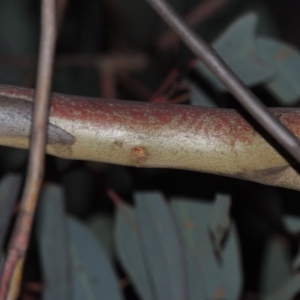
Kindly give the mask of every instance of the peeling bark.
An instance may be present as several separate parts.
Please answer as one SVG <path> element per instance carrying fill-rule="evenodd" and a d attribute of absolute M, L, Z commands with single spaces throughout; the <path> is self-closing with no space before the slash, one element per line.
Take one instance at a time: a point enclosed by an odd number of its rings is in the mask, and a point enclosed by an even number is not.
<path fill-rule="evenodd" d="M 91 160 L 132 166 L 186 169 L 230 176 L 262 183 L 300 190 L 300 176 L 279 153 L 234 110 L 222 109 L 203 108 L 184 105 L 158 104 L 117 100 L 106 100 L 57 94 L 53 94 L 49 122 L 47 152 L 53 155 L 69 159 Z M 33 96 L 32 90 L 17 87 L 5 86 L 0 86 L 0 145 L 24 148 L 28 147 L 28 136 L 31 119 L 31 108 Z M 300 138 L 300 108 L 279 108 L 271 110 L 296 136 Z"/>

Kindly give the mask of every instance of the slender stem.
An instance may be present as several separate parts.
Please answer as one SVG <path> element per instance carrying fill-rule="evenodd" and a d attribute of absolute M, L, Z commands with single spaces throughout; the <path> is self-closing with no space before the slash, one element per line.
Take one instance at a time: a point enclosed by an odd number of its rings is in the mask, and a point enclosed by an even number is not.
<path fill-rule="evenodd" d="M 59 33 L 61 30 L 63 23 L 63 22 L 65 15 L 69 0 L 57 0 L 57 12 L 56 16 L 57 24 L 56 28 L 57 30 L 57 35 L 59 35 Z"/>
<path fill-rule="evenodd" d="M 207 0 L 198 4 L 184 17 L 184 19 L 188 26 L 192 27 L 192 28 L 208 19 L 229 0 Z M 156 44 L 159 49 L 164 50 L 171 46 L 176 46 L 178 39 L 176 35 L 171 29 L 166 31 L 157 39 Z"/>
<path fill-rule="evenodd" d="M 126 90 L 130 92 L 138 98 L 143 101 L 148 101 L 153 93 L 153 91 L 147 86 L 140 81 L 136 79 L 132 76 L 128 74 L 122 73 L 117 75 L 118 84 L 120 85 Z"/>
<path fill-rule="evenodd" d="M 103 98 L 112 99 L 118 98 L 117 95 L 116 75 L 114 71 L 115 70 L 113 70 L 109 68 L 105 68 L 103 69 L 99 69 L 98 72 L 99 81 L 100 93 L 101 94 Z"/>
<path fill-rule="evenodd" d="M 8 251 L 4 266 L 4 270 L 1 277 L 0 286 L 0 299 L 15 299 L 18 295 L 23 265 L 26 255 L 36 205 L 44 173 L 44 162 L 46 139 L 46 131 L 48 118 L 49 102 L 51 89 L 52 71 L 54 58 L 56 34 L 56 0 L 42 0 L 41 15 L 41 34 L 39 58 L 37 77 L 37 87 L 36 89 L 31 132 L 29 162 L 24 190 L 21 200 L 21 207 L 9 245 Z"/>
<path fill-rule="evenodd" d="M 291 155 L 293 155 L 300 163 L 300 147 L 299 140 L 281 123 L 270 113 L 265 106 L 245 85 L 233 72 L 212 47 L 208 45 L 205 41 L 186 25 L 183 20 L 165 0 L 146 0 L 180 37 L 189 47 L 203 62 L 212 72 L 228 89 L 244 107 Z"/>
<path fill-rule="evenodd" d="M 123 53 L 118 54 L 102 54 L 98 55 L 84 54 L 71 54 L 57 55 L 55 62 L 55 67 L 69 67 L 88 68 L 92 67 L 97 68 L 107 68 L 107 67 L 116 71 L 137 71 L 142 70 L 146 67 L 148 63 L 148 59 L 146 55 L 142 53 L 129 54 Z M 34 67 L 37 61 L 36 57 L 31 55 L 19 56 L 0 55 L 0 66 L 15 68 L 21 68 Z"/>

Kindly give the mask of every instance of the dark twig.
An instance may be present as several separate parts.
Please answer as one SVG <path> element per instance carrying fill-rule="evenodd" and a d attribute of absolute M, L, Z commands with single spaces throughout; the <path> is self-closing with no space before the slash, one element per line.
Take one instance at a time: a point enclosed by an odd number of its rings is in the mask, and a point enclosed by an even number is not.
<path fill-rule="evenodd" d="M 184 19 L 188 26 L 192 27 L 192 28 L 201 23 L 205 21 L 210 17 L 229 0 L 207 0 L 204 2 L 202 2 L 192 9 L 184 18 Z M 179 40 L 176 34 L 172 30 L 167 30 L 158 38 L 156 43 L 157 47 L 161 50 L 165 50 L 173 45 L 176 46 Z"/>
<path fill-rule="evenodd" d="M 297 138 L 281 123 L 269 112 L 265 106 L 244 84 L 233 72 L 211 46 L 210 46 L 199 36 L 188 27 L 183 20 L 165 0 L 146 0 L 180 37 L 189 47 L 203 62 L 211 71 L 228 89 L 244 107 L 291 155 L 293 155 L 300 164 L 300 146 Z"/>
<path fill-rule="evenodd" d="M 57 18 L 56 16 L 57 23 L 57 27 L 56 25 L 57 31 L 57 35 L 59 35 L 59 33 L 61 30 L 62 26 L 66 11 L 68 4 L 68 0 L 57 0 Z"/>
<path fill-rule="evenodd" d="M 128 74 L 122 73 L 118 75 L 118 84 L 122 86 L 122 88 L 123 88 L 139 98 L 140 100 L 147 101 L 150 99 L 153 92 L 150 88 L 138 80 Z"/>
<path fill-rule="evenodd" d="M 124 202 L 122 198 L 112 189 L 111 188 L 107 188 L 106 193 L 109 198 L 113 203 L 115 206 L 121 209 L 122 209 L 123 205 L 124 207 Z"/>
<path fill-rule="evenodd" d="M 177 68 L 173 68 L 168 74 L 165 78 L 162 83 L 157 90 L 158 91 L 155 91 L 150 100 L 151 102 L 155 102 L 155 99 L 159 97 L 165 93 L 175 81 L 179 75 L 179 71 Z"/>
<path fill-rule="evenodd" d="M 108 68 L 112 69 L 116 71 L 134 71 L 143 70 L 148 63 L 148 58 L 143 53 L 118 54 L 116 53 L 114 54 L 103 54 L 99 55 L 81 54 L 72 54 L 58 55 L 55 60 L 55 67 L 78 67 L 82 68 L 87 67 L 104 68 Z M 0 56 L 0 65 L 9 67 L 18 68 L 22 68 L 33 67 L 37 64 L 37 59 L 33 56 Z"/>
<path fill-rule="evenodd" d="M 31 132 L 29 162 L 24 191 L 21 200 L 21 205 L 20 210 L 10 242 L 0 284 L 0 299 L 16 299 L 18 295 L 23 266 L 27 250 L 36 205 L 44 173 L 44 160 L 46 140 L 46 132 L 49 104 L 55 47 L 56 33 L 56 0 L 42 0 L 41 17 L 41 34 L 37 82 Z"/>
<path fill-rule="evenodd" d="M 129 226 L 137 233 L 138 233 L 138 228 L 135 222 L 130 215 L 127 210 L 125 204 L 125 202 L 113 189 L 109 188 L 106 191 L 106 193 L 109 198 L 113 203 L 119 210 L 123 215 Z"/>
<path fill-rule="evenodd" d="M 100 96 L 101 94 L 103 98 L 110 99 L 115 99 L 119 97 L 117 97 L 116 80 L 116 76 L 113 70 L 112 70 L 108 68 L 101 69 L 99 69 L 98 73 L 100 85 Z"/>

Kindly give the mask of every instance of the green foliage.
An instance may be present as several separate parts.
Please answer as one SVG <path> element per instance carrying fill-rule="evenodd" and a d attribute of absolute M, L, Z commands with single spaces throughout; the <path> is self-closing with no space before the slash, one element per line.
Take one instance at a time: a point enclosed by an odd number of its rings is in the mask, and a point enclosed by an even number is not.
<path fill-rule="evenodd" d="M 269 91 L 275 95 L 280 103 L 284 105 L 293 105 L 297 103 L 300 96 L 300 89 L 298 81 L 300 74 L 300 53 L 295 47 L 274 39 L 273 38 L 257 38 L 257 46 L 259 55 L 265 60 L 274 71 L 274 78 L 265 86 Z"/>
<path fill-rule="evenodd" d="M 123 266 L 127 272 L 136 288 L 137 292 L 143 298 L 141 299 L 150 300 L 155 299 L 154 294 L 151 287 L 151 283 L 150 274 L 147 268 L 142 246 L 140 242 L 140 236 L 139 229 L 137 226 L 137 220 L 136 215 L 134 209 L 127 205 L 123 205 L 117 210 L 116 223 L 116 231 L 115 238 L 116 250 L 119 258 Z"/>
<path fill-rule="evenodd" d="M 112 265 L 103 249 L 94 236 L 84 224 L 72 217 L 67 218 L 68 231 L 70 236 L 69 245 L 70 256 L 72 268 L 73 284 L 73 300 L 98 299 L 96 298 L 104 299 L 121 300 L 122 298 L 118 285 L 117 278 L 112 268 Z"/>
<path fill-rule="evenodd" d="M 67 242 L 68 238 L 68 234 L 65 209 L 63 199 L 63 191 L 61 187 L 53 185 L 49 185 L 42 193 L 39 204 L 38 217 L 36 226 L 38 245 L 42 268 L 43 277 L 46 284 L 43 294 L 43 300 L 58 299 L 71 299 L 72 291 L 71 262 L 69 258 L 69 247 Z"/>
<path fill-rule="evenodd" d="M 215 104 L 213 99 L 202 89 L 194 83 L 191 80 L 190 85 L 190 101 L 192 105 L 196 105 L 206 107 L 216 107 L 216 104 Z"/>
<path fill-rule="evenodd" d="M 122 206 L 117 213 L 116 242 L 118 256 L 140 294 L 145 299 L 238 299 L 241 291 L 241 271 L 236 232 L 232 224 L 229 230 L 228 198 L 224 196 L 218 197 L 215 205 L 187 199 L 174 199 L 169 207 L 160 193 L 143 192 L 135 195 L 136 208 Z M 210 236 L 211 234 L 225 241 L 224 245 L 214 243 Z"/>
<path fill-rule="evenodd" d="M 114 224 L 113 215 L 108 213 L 96 213 L 98 214 L 93 214 L 87 221 L 87 223 L 89 227 L 98 239 L 99 241 L 102 245 L 107 255 L 111 256 L 112 258 L 114 255 L 114 251 L 113 236 Z"/>
<path fill-rule="evenodd" d="M 194 199 L 192 201 L 188 199 L 174 199 L 172 202 L 172 207 L 180 226 L 180 230 L 184 239 L 188 272 L 190 299 L 239 299 L 241 290 L 242 280 L 239 249 L 236 232 L 234 225 L 228 226 L 228 210 L 219 209 L 229 200 L 225 197 L 221 201 L 217 200 L 214 205 Z M 216 244 L 212 238 L 220 233 L 219 228 L 222 228 L 222 240 L 226 237 L 221 248 Z M 219 215 L 221 218 L 215 217 Z M 230 276 L 227 275 L 230 271 Z"/>
<path fill-rule="evenodd" d="M 285 105 L 293 105 L 297 103 L 300 97 L 300 90 L 298 82 L 300 74 L 300 53 L 296 48 L 281 41 L 272 38 L 260 37 L 257 38 L 255 32 L 257 21 L 257 16 L 253 13 L 249 13 L 241 17 L 236 21 L 214 42 L 212 46 L 235 73 L 248 86 L 262 85 L 272 93 L 280 104 Z M 203 63 L 199 62 L 197 69 L 209 82 L 213 87 L 219 91 L 224 92 L 226 88 L 204 65 Z"/>
<path fill-rule="evenodd" d="M 298 248 L 298 253 L 294 259 L 292 258 L 290 246 L 291 246 L 287 239 L 281 236 L 273 237 L 268 241 L 265 251 L 261 281 L 262 293 L 266 295 L 265 300 L 286 300 L 293 299 L 299 292 L 300 286 L 299 282 L 300 277 L 299 272 L 299 245 Z M 298 235 L 300 231 L 300 221 L 299 217 L 285 216 L 283 221 L 287 231 L 291 234 Z"/>
<path fill-rule="evenodd" d="M 10 219 L 10 215 L 12 214 L 19 192 L 21 184 L 21 176 L 17 174 L 8 174 L 0 181 L 0 196 L 1 194 L 0 203 L 0 245 L 2 249 L 5 238 L 5 235 L 7 231 L 9 225 Z"/>
<path fill-rule="evenodd" d="M 214 204 L 197 199 L 173 198 L 169 206 L 162 194 L 157 192 L 141 192 L 134 195 L 135 207 L 124 204 L 120 205 L 115 218 L 115 243 L 117 256 L 141 299 L 193 299 L 239 299 L 243 282 L 239 243 L 235 224 L 230 219 L 231 199 L 226 195 L 217 195 Z M 43 293 L 43 299 L 97 299 L 101 294 L 104 299 L 122 299 L 111 263 L 98 241 L 84 224 L 65 213 L 62 188 L 51 184 L 44 189 L 40 201 L 36 226 L 43 276 L 46 288 Z M 271 238 L 266 248 L 261 281 L 261 288 L 266 300 L 288 299 L 299 290 L 298 274 L 293 271 L 288 241 L 281 238 Z M 287 229 L 293 234 L 299 233 L 300 227 L 299 218 L 284 218 Z M 298 269 L 298 265 L 294 263 L 294 269 Z"/>
<path fill-rule="evenodd" d="M 277 237 L 271 237 L 266 246 L 265 252 L 261 283 L 262 287 L 262 294 L 267 295 L 275 291 L 279 287 L 289 280 L 292 276 L 292 268 L 290 259 L 289 246 L 287 242 L 283 238 Z"/>
<path fill-rule="evenodd" d="M 99 297 L 104 299 L 121 300 L 122 297 L 119 291 L 117 280 L 108 257 L 96 238 L 84 224 L 72 217 L 66 215 L 64 208 L 62 189 L 57 186 L 51 185 L 44 190 L 41 197 L 37 226 L 39 249 L 41 259 L 43 276 L 46 288 L 43 293 L 43 299 L 72 299 L 76 300 L 95 299 Z"/>
<path fill-rule="evenodd" d="M 251 13 L 240 18 L 236 21 L 213 43 L 213 47 L 224 60 L 246 85 L 251 86 L 263 83 L 270 80 L 271 76 L 273 75 L 273 71 L 265 61 L 261 59 L 259 55 L 256 52 L 255 35 L 255 31 L 257 20 L 256 14 Z M 217 89 L 223 91 L 226 89 L 220 81 L 200 62 L 197 68 L 204 76 L 206 76 L 212 85 Z"/>

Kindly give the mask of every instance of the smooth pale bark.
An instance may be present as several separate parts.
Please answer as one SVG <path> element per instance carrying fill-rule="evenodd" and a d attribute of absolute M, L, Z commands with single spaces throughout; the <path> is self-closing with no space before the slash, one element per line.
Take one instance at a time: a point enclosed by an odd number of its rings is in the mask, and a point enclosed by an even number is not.
<path fill-rule="evenodd" d="M 255 181 L 262 183 L 300 190 L 300 177 L 284 158 L 234 110 L 203 108 L 185 105 L 161 104 L 114 100 L 106 100 L 57 94 L 53 94 L 49 119 L 47 153 L 69 159 L 91 160 L 132 166 L 186 169 L 225 175 Z M 30 130 L 33 90 L 17 87 L 0 85 L 0 144 L 3 145 L 27 149 L 29 144 L 28 139 Z M 279 108 L 271 110 L 283 124 L 284 123 L 298 138 L 300 135 L 300 108 Z"/>

